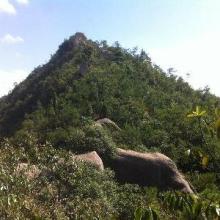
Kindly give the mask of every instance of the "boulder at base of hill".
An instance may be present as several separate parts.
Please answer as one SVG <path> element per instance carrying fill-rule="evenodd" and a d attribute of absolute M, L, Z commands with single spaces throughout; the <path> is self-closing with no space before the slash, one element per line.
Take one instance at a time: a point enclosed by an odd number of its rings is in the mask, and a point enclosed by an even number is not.
<path fill-rule="evenodd" d="M 99 156 L 96 151 L 92 151 L 92 152 L 85 153 L 85 154 L 74 155 L 71 157 L 75 160 L 86 162 L 87 162 L 97 168 L 98 170 L 103 171 L 104 169 L 103 161 L 102 160 Z"/>
<path fill-rule="evenodd" d="M 154 186 L 162 190 L 170 190 L 168 189 L 179 190 L 188 193 L 193 193 L 192 189 L 191 189 L 189 184 L 184 178 L 178 170 L 175 164 L 171 159 L 164 155 L 160 153 L 141 153 L 130 150 L 124 150 L 117 147 L 116 155 L 112 162 L 111 167 L 115 172 L 116 176 L 120 182 L 138 184 L 142 186 Z"/>

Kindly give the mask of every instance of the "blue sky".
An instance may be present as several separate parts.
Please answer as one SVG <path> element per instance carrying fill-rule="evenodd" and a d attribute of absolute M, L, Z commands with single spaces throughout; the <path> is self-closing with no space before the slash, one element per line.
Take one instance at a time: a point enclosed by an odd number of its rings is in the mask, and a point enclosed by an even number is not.
<path fill-rule="evenodd" d="M 145 50 L 151 56 L 153 61 L 164 69 L 172 67 L 177 70 L 176 74 L 181 76 L 186 80 L 195 88 L 202 88 L 208 85 L 213 93 L 220 96 L 220 86 L 218 86 L 218 79 L 220 72 L 218 62 L 220 47 L 220 0 L 0 0 L 0 96 L 7 94 L 9 90 L 13 88 L 14 82 L 19 82 L 25 78 L 35 67 L 48 61 L 50 55 L 54 53 L 63 40 L 78 31 L 85 33 L 88 38 L 95 40 L 107 40 L 110 44 L 115 41 L 119 41 L 121 45 L 127 48 L 132 48 L 136 46 Z"/>

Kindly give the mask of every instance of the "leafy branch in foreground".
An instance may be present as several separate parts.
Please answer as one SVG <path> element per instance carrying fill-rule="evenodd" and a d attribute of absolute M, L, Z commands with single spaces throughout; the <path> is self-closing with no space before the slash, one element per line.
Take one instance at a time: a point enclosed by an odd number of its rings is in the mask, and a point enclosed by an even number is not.
<path fill-rule="evenodd" d="M 210 127 L 204 119 L 204 118 L 207 114 L 208 113 L 204 110 L 203 110 L 198 106 L 196 106 L 196 110 L 186 116 L 189 118 L 193 118 L 197 120 L 202 143 L 207 151 L 209 155 L 203 155 L 200 151 L 201 159 L 202 166 L 206 168 L 208 165 L 209 161 L 209 157 L 211 158 L 213 163 L 214 163 L 215 159 L 215 157 L 212 152 L 212 150 L 206 138 L 205 133 L 203 127 L 204 124 L 207 129 L 213 133 L 213 127 L 216 129 L 216 133 L 217 137 L 219 137 L 220 129 L 220 117 L 215 123 L 215 118 L 214 121 L 214 126 L 213 126 Z M 216 165 L 217 167 L 219 166 L 217 165 Z M 213 124 L 212 122 L 211 124 Z"/>
<path fill-rule="evenodd" d="M 204 201 L 200 198 L 194 195 L 190 195 L 175 193 L 169 193 L 164 196 L 164 201 L 165 207 L 171 210 L 172 211 L 178 212 L 179 211 L 183 219 L 195 220 L 200 219 L 218 219 L 220 216 L 220 211 L 219 204 L 215 203 L 212 201 Z"/>
<path fill-rule="evenodd" d="M 134 215 L 134 220 L 158 220 L 159 218 L 159 217 L 156 211 L 150 207 L 146 208 L 148 209 L 143 209 L 139 207 L 139 208 L 136 209 Z"/>

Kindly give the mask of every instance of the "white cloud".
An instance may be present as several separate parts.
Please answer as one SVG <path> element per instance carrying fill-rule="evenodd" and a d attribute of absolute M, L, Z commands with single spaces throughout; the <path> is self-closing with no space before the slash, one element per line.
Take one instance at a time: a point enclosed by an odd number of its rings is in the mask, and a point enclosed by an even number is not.
<path fill-rule="evenodd" d="M 10 1 L 11 0 L 0 0 L 0 14 L 1 12 L 14 15 L 16 14 L 16 10 L 14 6 Z M 29 4 L 29 0 L 16 0 L 17 3 L 23 5 L 27 5 Z"/>
<path fill-rule="evenodd" d="M 15 7 L 8 1 L 10 0 L 0 0 L 0 13 L 2 12 L 10 14 L 16 14 L 16 12 Z"/>
<path fill-rule="evenodd" d="M 14 83 L 19 83 L 27 77 L 28 73 L 28 71 L 22 70 L 12 70 L 8 71 L 4 70 L 0 70 L 1 85 L 0 88 L 0 97 L 4 95 L 7 95 L 9 91 L 13 89 L 14 87 Z"/>
<path fill-rule="evenodd" d="M 7 34 L 1 38 L 0 39 L 0 43 L 5 44 L 12 44 L 23 43 L 24 41 L 24 39 L 19 36 L 13 36 L 9 34 Z"/>
<path fill-rule="evenodd" d="M 24 5 L 28 5 L 29 4 L 29 0 L 16 0 L 17 2 L 18 3 Z"/>

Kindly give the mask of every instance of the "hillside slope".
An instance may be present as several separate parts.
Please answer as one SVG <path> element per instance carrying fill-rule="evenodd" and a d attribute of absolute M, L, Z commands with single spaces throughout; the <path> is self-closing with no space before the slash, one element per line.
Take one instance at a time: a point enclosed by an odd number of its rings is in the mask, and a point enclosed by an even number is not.
<path fill-rule="evenodd" d="M 95 215 L 92 210 L 98 210 L 101 219 L 106 219 L 104 210 L 109 211 L 109 218 L 116 215 L 120 219 L 131 218 L 133 210 L 140 206 L 146 208 L 145 200 L 153 204 L 154 208 L 161 211 L 165 219 L 174 218 L 178 219 L 179 215 L 162 212 L 163 204 L 153 191 L 148 192 L 150 196 L 147 200 L 144 189 L 132 185 L 119 186 L 114 180 L 113 173 L 108 170 L 101 174 L 86 167 L 80 168 L 70 163 L 72 153 L 81 153 L 96 150 L 107 165 L 116 147 L 141 151 L 157 151 L 165 154 L 174 160 L 183 172 L 187 172 L 197 191 L 207 196 L 208 200 L 215 194 L 219 200 L 220 184 L 219 166 L 220 168 L 219 119 L 220 99 L 205 90 L 195 91 L 180 77 L 165 72 L 155 65 L 143 50 L 139 53 L 135 50 L 124 49 L 116 42 L 113 46 L 109 46 L 105 41 L 97 42 L 87 39 L 83 33 L 77 33 L 63 42 L 47 64 L 38 67 L 21 83 L 15 87 L 11 93 L 0 99 L 0 132 L 1 154 L 0 160 L 5 180 L 15 195 L 23 202 L 23 195 L 34 207 L 29 207 L 31 213 L 41 217 L 41 210 L 45 211 L 45 218 L 53 218 L 51 213 L 54 209 L 71 219 L 76 219 L 70 209 L 81 215 Z M 19 190 L 22 185 L 14 174 L 14 165 L 23 162 L 36 165 L 41 168 L 47 167 L 54 176 L 42 177 L 32 184 L 37 201 L 30 199 L 30 189 L 26 186 L 24 195 Z M 110 124 L 97 127 L 97 120 L 104 118 L 111 120 Z M 22 210 L 24 203 L 19 203 L 13 210 Z M 58 163 L 64 156 L 67 166 Z M 2 192 L 2 198 L 8 199 L 6 192 Z M 21 217 L 26 216 L 26 212 L 21 211 Z M 42 187 L 47 193 L 41 192 Z M 190 117 L 186 116 L 193 112 Z M 94 203 L 90 202 L 93 197 Z"/>
<path fill-rule="evenodd" d="M 20 83 L 8 96 L 2 98 L 0 102 L 0 136 L 11 136 L 24 127 L 25 121 L 32 121 L 32 130 L 37 132 L 42 141 L 48 138 L 47 134 L 58 129 L 65 129 L 81 126 L 83 121 L 108 117 L 116 123 L 124 130 L 120 142 L 133 148 L 139 146 L 148 149 L 152 147 L 157 148 L 171 156 L 171 148 L 183 151 L 193 146 L 202 144 L 196 124 L 185 116 L 198 105 L 205 109 L 213 117 L 214 109 L 219 106 L 220 100 L 206 91 L 195 91 L 185 82 L 180 78 L 173 75 L 169 75 L 153 64 L 145 52 L 138 54 L 134 51 L 123 49 L 117 43 L 113 46 L 109 46 L 104 42 L 94 42 L 88 39 L 81 33 L 76 33 L 75 35 L 64 41 L 48 63 L 35 69 L 24 82 Z"/>

